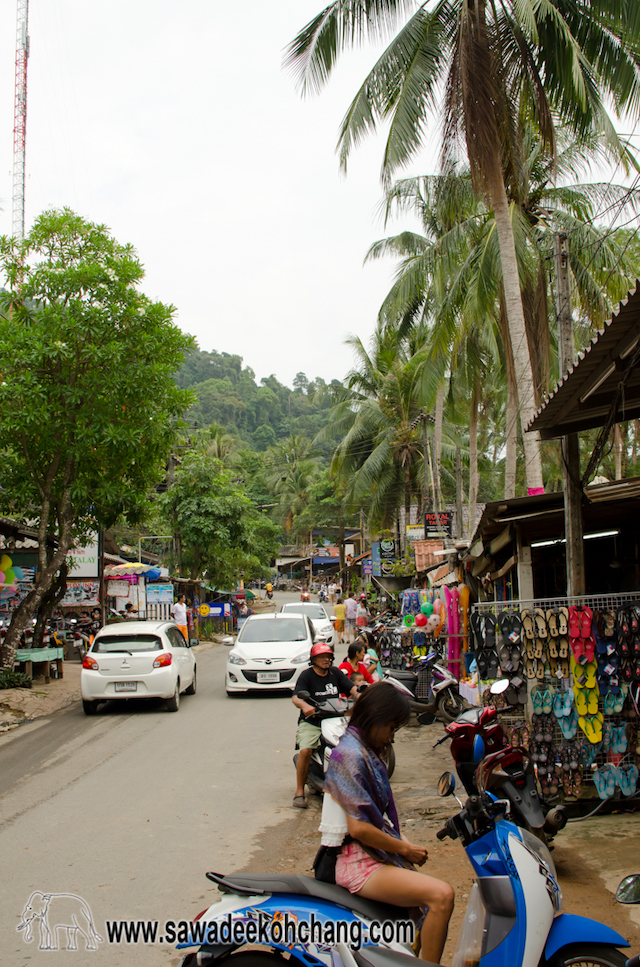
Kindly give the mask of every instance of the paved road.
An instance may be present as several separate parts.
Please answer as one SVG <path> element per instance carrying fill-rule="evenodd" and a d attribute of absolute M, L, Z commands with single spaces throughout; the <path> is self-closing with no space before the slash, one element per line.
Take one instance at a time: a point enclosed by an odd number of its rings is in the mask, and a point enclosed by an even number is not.
<path fill-rule="evenodd" d="M 25 903 L 34 891 L 76 894 L 88 902 L 101 933 L 105 919 L 129 918 L 158 920 L 191 918 L 219 895 L 204 878 L 205 870 L 230 871 L 245 866 L 262 830 L 290 816 L 293 775 L 292 756 L 295 712 L 287 697 L 265 695 L 228 699 L 222 685 L 227 650 L 223 645 L 198 655 L 198 695 L 184 697 L 178 714 L 169 714 L 161 703 L 122 708 L 108 706 L 95 718 L 86 718 L 78 706 L 0 737 L 0 961 L 14 966 L 84 967 L 88 959 L 81 936 L 78 951 L 38 951 L 38 928 L 29 946 L 16 930 Z M 177 963 L 178 956 L 171 945 L 115 947 L 104 942 L 90 958 L 91 964 L 145 966 Z"/>

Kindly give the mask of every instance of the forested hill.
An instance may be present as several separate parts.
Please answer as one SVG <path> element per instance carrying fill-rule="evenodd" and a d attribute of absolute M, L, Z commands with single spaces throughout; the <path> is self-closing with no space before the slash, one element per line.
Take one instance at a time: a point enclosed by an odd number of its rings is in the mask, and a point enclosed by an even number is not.
<path fill-rule="evenodd" d="M 312 398 L 314 392 L 328 385 L 322 379 L 308 380 L 304 373 L 297 373 L 293 389 L 283 385 L 272 375 L 257 382 L 253 370 L 243 365 L 242 356 L 225 353 L 195 351 L 189 355 L 175 377 L 180 388 L 192 388 L 199 398 L 187 415 L 202 427 L 215 423 L 250 443 L 257 450 L 264 450 L 278 440 L 293 434 L 312 438 L 327 423 L 330 404 L 327 400 L 321 404 Z M 340 383 L 335 379 L 331 385 Z"/>

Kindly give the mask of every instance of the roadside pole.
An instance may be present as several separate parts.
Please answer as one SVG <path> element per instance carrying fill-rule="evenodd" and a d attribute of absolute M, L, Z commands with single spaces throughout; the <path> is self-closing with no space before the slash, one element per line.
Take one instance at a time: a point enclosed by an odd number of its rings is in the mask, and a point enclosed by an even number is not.
<path fill-rule="evenodd" d="M 579 438 L 577 433 L 571 433 L 561 438 L 561 443 L 564 501 L 567 596 L 579 596 L 585 594 L 585 579 L 582 504 L 583 495 L 580 468 Z M 561 379 L 575 360 L 575 349 L 572 324 L 571 289 L 569 275 L 569 256 L 567 235 L 557 233 L 554 237 L 554 252 L 556 279 L 556 308 L 558 320 L 559 375 Z"/>

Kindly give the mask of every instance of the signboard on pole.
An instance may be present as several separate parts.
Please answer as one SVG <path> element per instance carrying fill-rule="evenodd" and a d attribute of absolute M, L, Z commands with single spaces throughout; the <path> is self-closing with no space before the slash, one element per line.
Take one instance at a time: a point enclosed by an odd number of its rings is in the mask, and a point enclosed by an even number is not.
<path fill-rule="evenodd" d="M 96 578 L 100 577 L 99 557 L 99 537 L 96 532 L 84 546 L 72 548 L 69 552 L 71 563 L 68 574 L 70 579 L 87 578 Z"/>
<path fill-rule="evenodd" d="M 425 539 L 452 537 L 452 512 L 448 511 L 444 511 L 438 512 L 434 511 L 425 513 L 425 522 L 424 535 Z"/>
<path fill-rule="evenodd" d="M 417 524 L 406 525 L 406 538 L 408 542 L 421 541 L 425 539 L 425 529 L 423 525 Z"/>

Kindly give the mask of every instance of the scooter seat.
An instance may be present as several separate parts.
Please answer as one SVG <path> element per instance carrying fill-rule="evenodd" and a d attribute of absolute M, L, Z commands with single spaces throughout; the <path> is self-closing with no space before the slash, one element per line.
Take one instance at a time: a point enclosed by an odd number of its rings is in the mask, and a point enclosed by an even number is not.
<path fill-rule="evenodd" d="M 407 908 L 372 901 L 351 893 L 345 888 L 318 880 L 313 877 L 296 874 L 284 874 L 278 875 L 258 874 L 254 875 L 234 874 L 228 877 L 214 873 L 207 873 L 207 877 L 218 885 L 222 893 L 237 893 L 249 895 L 270 894 L 296 894 L 313 897 L 342 906 L 368 919 L 383 922 L 387 920 L 406 919 L 409 915 Z"/>
<path fill-rule="evenodd" d="M 415 684 L 417 680 L 417 676 L 414 671 L 405 669 L 389 669 L 385 677 L 390 677 L 402 682 L 410 682 Z"/>

